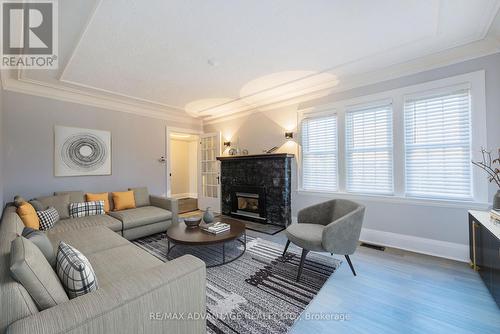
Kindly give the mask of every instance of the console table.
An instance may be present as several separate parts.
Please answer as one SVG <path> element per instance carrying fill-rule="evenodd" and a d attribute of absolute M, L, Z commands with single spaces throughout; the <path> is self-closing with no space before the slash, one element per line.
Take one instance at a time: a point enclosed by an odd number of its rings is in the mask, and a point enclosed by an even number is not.
<path fill-rule="evenodd" d="M 471 266 L 478 272 L 499 307 L 500 307 L 500 224 L 495 224 L 490 218 L 489 211 L 481 211 L 469 210 L 469 237 Z"/>

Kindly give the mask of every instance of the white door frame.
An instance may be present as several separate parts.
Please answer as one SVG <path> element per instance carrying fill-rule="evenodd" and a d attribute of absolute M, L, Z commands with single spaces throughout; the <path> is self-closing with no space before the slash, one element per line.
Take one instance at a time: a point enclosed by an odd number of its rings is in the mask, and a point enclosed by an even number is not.
<path fill-rule="evenodd" d="M 165 184 L 166 196 L 168 198 L 172 196 L 171 191 L 171 158 L 170 135 L 173 133 L 180 133 L 200 136 L 204 131 L 186 128 L 176 127 L 170 127 L 166 126 L 166 140 L 165 144 L 166 150 L 166 180 Z M 198 175 L 200 170 L 200 160 L 199 153 L 197 153 L 197 162 L 196 160 L 197 165 Z M 200 189 L 198 185 L 198 194 Z"/>

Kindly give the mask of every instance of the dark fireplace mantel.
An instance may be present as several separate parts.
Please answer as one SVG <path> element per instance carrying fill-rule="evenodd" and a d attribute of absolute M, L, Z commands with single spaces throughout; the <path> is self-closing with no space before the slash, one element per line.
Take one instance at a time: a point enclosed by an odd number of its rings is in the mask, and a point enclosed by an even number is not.
<path fill-rule="evenodd" d="M 217 157 L 217 160 L 221 161 L 221 207 L 223 215 L 228 215 L 250 220 L 287 227 L 291 222 L 291 165 L 294 154 L 275 153 L 273 154 L 264 154 L 254 155 Z M 238 209 L 237 198 L 236 193 L 242 191 L 242 189 L 255 194 L 259 199 L 259 217 L 253 217 Z M 252 202 L 257 205 L 257 200 Z"/>
<path fill-rule="evenodd" d="M 262 154 L 250 155 L 228 156 L 222 156 L 215 158 L 220 161 L 235 160 L 247 160 L 260 159 L 258 160 L 265 159 L 287 158 L 293 158 L 294 156 L 293 154 L 283 153 L 272 153 L 268 154 Z"/>

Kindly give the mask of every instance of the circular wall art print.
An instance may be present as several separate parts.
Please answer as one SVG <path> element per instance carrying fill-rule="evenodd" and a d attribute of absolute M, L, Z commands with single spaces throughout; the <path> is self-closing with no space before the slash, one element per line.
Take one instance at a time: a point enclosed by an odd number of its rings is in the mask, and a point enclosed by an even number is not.
<path fill-rule="evenodd" d="M 71 137 L 66 140 L 63 145 L 60 153 L 63 161 L 69 168 L 82 171 L 93 171 L 104 165 L 106 158 L 106 147 L 104 142 L 96 136 L 89 134 L 81 133 L 83 134 L 78 134 Z"/>
<path fill-rule="evenodd" d="M 111 134 L 107 131 L 75 128 L 69 127 L 55 126 L 55 176 L 62 176 L 102 175 L 111 175 Z"/>

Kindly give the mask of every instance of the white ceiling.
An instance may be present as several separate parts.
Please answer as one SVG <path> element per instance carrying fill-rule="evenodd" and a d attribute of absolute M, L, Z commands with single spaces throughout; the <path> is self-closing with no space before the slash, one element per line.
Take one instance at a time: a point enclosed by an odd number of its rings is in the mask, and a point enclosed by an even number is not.
<path fill-rule="evenodd" d="M 118 0 L 60 1 L 60 71 L 25 71 L 22 76 L 24 80 L 68 87 L 105 96 L 144 102 L 172 111 L 210 119 L 250 110 L 263 110 L 320 97 L 330 93 L 352 76 L 484 39 L 489 30 L 499 33 L 498 12 L 500 0 L 314 0 L 231 1 L 225 0 L 150 0 L 146 1 Z"/>

